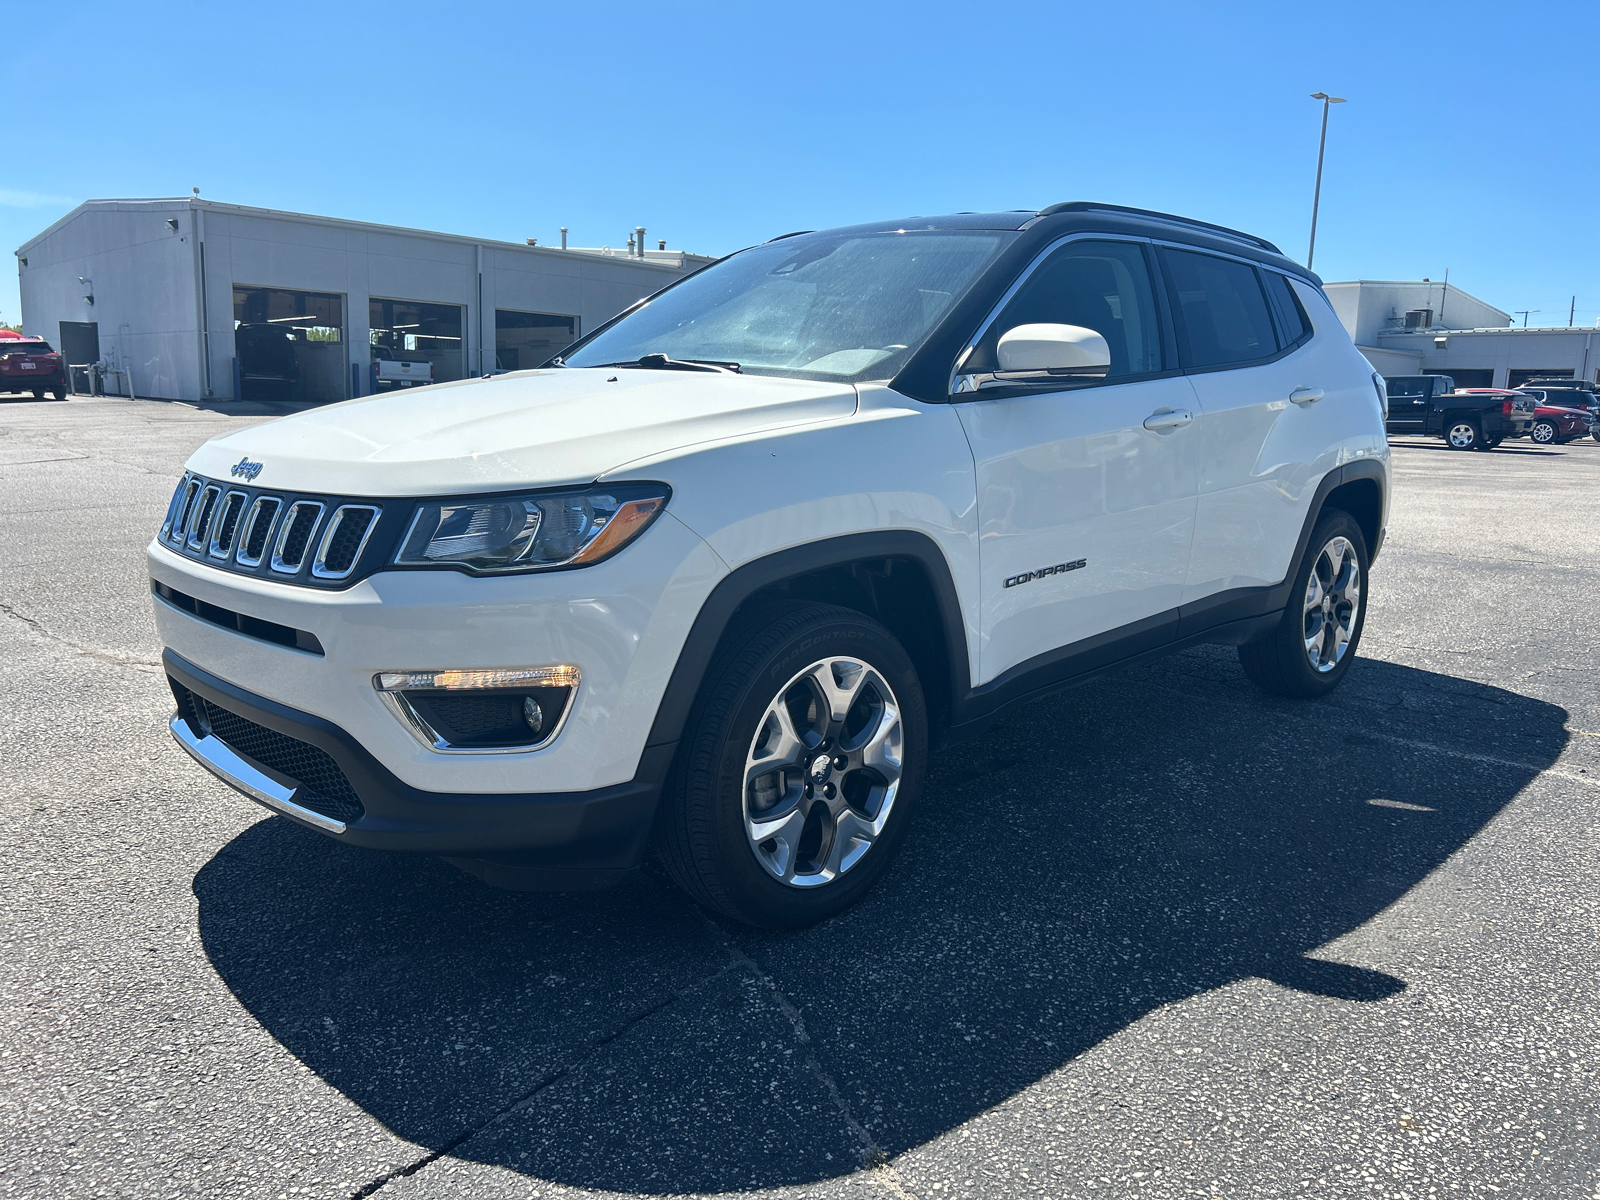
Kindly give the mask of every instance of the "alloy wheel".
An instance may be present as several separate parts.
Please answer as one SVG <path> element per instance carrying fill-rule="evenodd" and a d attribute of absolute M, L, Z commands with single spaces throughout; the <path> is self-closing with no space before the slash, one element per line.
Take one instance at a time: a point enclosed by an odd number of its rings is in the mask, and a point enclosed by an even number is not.
<path fill-rule="evenodd" d="M 1556 430 L 1554 426 L 1546 422 L 1539 422 L 1534 426 L 1531 436 L 1533 441 L 1542 444 L 1547 444 L 1555 440 Z"/>
<path fill-rule="evenodd" d="M 1307 580 L 1304 607 L 1304 644 L 1309 663 L 1316 672 L 1325 673 L 1334 669 L 1346 654 L 1359 615 L 1361 599 L 1361 570 L 1354 546 L 1346 537 L 1336 536 L 1323 546 Z"/>
<path fill-rule="evenodd" d="M 1472 447 L 1478 436 L 1476 428 L 1468 422 L 1458 422 L 1450 427 L 1448 434 L 1448 439 L 1451 445 L 1458 449 L 1467 449 Z"/>
<path fill-rule="evenodd" d="M 794 676 L 769 702 L 752 739 L 744 770 L 743 817 L 751 852 L 768 874 L 786 885 L 803 888 L 823 886 L 852 869 L 868 854 L 888 822 L 902 776 L 903 725 L 895 695 L 880 673 L 866 663 L 848 658 L 828 658 L 812 664 Z"/>

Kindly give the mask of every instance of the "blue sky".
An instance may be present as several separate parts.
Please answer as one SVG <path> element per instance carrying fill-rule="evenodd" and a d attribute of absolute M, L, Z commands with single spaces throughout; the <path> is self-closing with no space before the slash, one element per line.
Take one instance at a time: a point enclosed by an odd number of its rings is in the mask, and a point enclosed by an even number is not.
<path fill-rule="evenodd" d="M 638 223 L 674 247 L 719 254 L 782 232 L 922 213 L 1034 207 L 1065 199 L 1094 199 L 1180 213 L 1260 233 L 1305 259 L 1321 89 L 1350 98 L 1332 112 L 1316 266 L 1325 279 L 1443 277 L 1505 309 L 1539 309 L 1532 322 L 1565 324 L 1572 294 L 1582 325 L 1600 320 L 1597 135 L 1600 89 L 1588 58 L 1600 32 L 1600 4 L 934 4 L 514 4 L 261 6 L 79 3 L 34 6 L 0 43 L 0 88 L 11 132 L 0 172 L 0 239 L 10 251 L 86 198 L 186 195 L 196 185 L 210 199 L 496 238 L 554 240 L 567 224 L 574 245 L 620 244 Z M 19 316 L 14 263 L 0 273 L 0 321 Z"/>

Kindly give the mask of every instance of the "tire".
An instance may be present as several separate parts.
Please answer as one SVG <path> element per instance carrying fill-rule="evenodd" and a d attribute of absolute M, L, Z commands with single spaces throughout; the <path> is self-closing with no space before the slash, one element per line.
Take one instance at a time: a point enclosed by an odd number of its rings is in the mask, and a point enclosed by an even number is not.
<path fill-rule="evenodd" d="M 794 602 L 762 610 L 726 636 L 693 709 L 654 832 L 657 852 L 670 877 L 699 903 L 734 920 L 770 930 L 793 929 L 813 925 L 858 901 L 887 869 L 905 835 L 922 787 L 928 754 L 927 716 L 921 685 L 909 656 L 887 629 L 862 613 L 830 605 Z M 842 697 L 855 696 L 842 723 L 827 713 Z M 836 699 L 828 704 L 827 680 Z"/>
<path fill-rule="evenodd" d="M 1497 435 L 1487 440 L 1484 447 L 1487 450 L 1493 450 L 1499 447 L 1504 441 L 1504 434 Z"/>
<path fill-rule="evenodd" d="M 1539 420 L 1534 425 L 1529 435 L 1532 441 L 1542 445 L 1548 445 L 1559 441 L 1557 428 L 1554 423 L 1547 420 Z"/>
<path fill-rule="evenodd" d="M 1465 417 L 1454 417 L 1445 422 L 1444 433 L 1447 447 L 1453 450 L 1475 450 L 1480 448 L 1484 442 L 1480 424 L 1475 418 Z"/>
<path fill-rule="evenodd" d="M 50 393 L 52 399 L 56 401 L 65 401 L 68 396 L 68 392 L 64 389 L 53 389 Z"/>
<path fill-rule="evenodd" d="M 1340 509 L 1326 509 L 1319 517 L 1297 570 L 1282 619 L 1267 637 L 1238 647 L 1239 658 L 1247 677 L 1266 692 L 1285 697 L 1312 699 L 1327 695 L 1341 682 L 1355 659 L 1366 615 L 1365 588 L 1369 559 L 1364 536 L 1356 520 Z M 1315 644 L 1305 631 L 1314 627 Z M 1314 570 L 1318 578 L 1314 589 L 1311 583 Z"/>

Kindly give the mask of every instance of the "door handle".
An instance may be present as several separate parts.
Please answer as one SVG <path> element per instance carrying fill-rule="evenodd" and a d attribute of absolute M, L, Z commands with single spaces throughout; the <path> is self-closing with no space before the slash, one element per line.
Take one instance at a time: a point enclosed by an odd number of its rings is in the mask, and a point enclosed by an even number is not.
<path fill-rule="evenodd" d="M 1179 428 L 1188 424 L 1194 419 L 1192 413 L 1186 410 L 1162 409 L 1144 419 L 1143 426 L 1146 430 L 1162 431 Z"/>
<path fill-rule="evenodd" d="M 1325 391 L 1321 388 L 1297 387 L 1290 393 L 1289 398 L 1295 404 L 1305 407 L 1322 399 Z"/>

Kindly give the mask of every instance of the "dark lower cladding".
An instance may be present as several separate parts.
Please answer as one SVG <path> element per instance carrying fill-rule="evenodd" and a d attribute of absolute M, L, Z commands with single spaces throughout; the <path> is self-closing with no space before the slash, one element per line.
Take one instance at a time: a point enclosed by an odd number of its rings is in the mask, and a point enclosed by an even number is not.
<path fill-rule="evenodd" d="M 210 733 L 244 757 L 299 785 L 295 802 L 346 824 L 337 840 L 368 848 L 437 854 L 498 885 L 573 890 L 606 885 L 624 878 L 642 863 L 661 788 L 676 746 L 647 747 L 633 781 L 582 793 L 460 794 L 423 791 L 404 783 L 336 724 L 253 694 L 206 672 L 168 650 L 162 658 L 182 716 L 198 737 Z"/>
<path fill-rule="evenodd" d="M 947 731 L 946 742 L 956 742 L 982 733 L 1005 709 L 1087 681 L 1116 668 L 1204 643 L 1243 644 L 1268 634 L 1280 622 L 1291 584 L 1287 581 L 1278 585 L 1228 591 L 1065 646 L 1027 660 L 971 692 L 960 709 L 960 719 Z"/>

